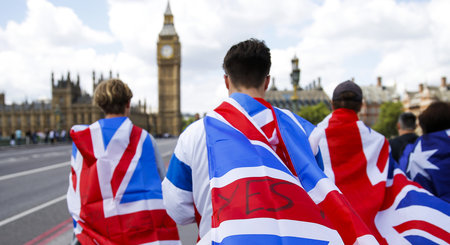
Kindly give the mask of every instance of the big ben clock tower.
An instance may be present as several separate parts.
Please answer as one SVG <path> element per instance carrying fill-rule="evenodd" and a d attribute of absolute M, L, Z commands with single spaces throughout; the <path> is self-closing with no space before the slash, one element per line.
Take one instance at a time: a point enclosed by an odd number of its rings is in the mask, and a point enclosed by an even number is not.
<path fill-rule="evenodd" d="M 159 36 L 157 47 L 158 79 L 159 108 L 158 112 L 157 129 L 157 133 L 161 134 L 166 133 L 174 135 L 179 135 L 181 131 L 180 91 L 180 75 L 181 53 L 181 48 L 178 36 L 175 30 L 173 20 L 173 16 L 170 8 L 170 4 L 168 3 L 164 16 L 164 24 Z"/>

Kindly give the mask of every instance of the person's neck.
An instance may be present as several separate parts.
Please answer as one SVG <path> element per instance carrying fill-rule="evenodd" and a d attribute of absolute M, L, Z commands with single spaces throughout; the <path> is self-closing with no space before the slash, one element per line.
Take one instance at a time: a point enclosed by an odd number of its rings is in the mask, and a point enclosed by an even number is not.
<path fill-rule="evenodd" d="M 413 133 L 416 131 L 412 130 L 407 129 L 409 130 L 402 129 L 399 129 L 399 136 L 411 133 Z"/>
<path fill-rule="evenodd" d="M 126 115 L 124 114 L 106 114 L 105 117 L 106 119 L 118 117 L 126 117 Z"/>
<path fill-rule="evenodd" d="M 243 93 L 248 95 L 254 98 L 264 98 L 265 96 L 265 91 L 264 89 L 252 88 L 244 88 L 242 87 L 238 89 L 230 89 L 229 91 L 229 95 L 231 95 L 233 93 Z"/>

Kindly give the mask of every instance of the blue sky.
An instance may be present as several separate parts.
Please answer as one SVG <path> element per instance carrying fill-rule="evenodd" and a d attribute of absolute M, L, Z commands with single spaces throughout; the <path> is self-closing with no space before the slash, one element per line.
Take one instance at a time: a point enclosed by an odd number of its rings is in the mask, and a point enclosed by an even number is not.
<path fill-rule="evenodd" d="M 290 89 L 290 60 L 295 55 L 299 57 L 302 71 L 300 85 L 305 86 L 320 76 L 325 90 L 329 95 L 339 82 L 353 78 L 362 86 L 375 85 L 377 76 L 382 76 L 384 85 L 396 85 L 399 93 L 417 90 L 419 82 L 439 86 L 441 76 L 450 76 L 450 18 L 447 13 L 450 8 L 450 0 L 372 0 L 368 1 L 352 0 L 287 0 L 281 1 L 259 0 L 232 0 L 226 1 L 190 0 L 171 0 L 171 6 L 177 31 L 182 45 L 182 112 L 203 112 L 213 109 L 227 94 L 223 82 L 221 65 L 223 57 L 230 46 L 240 41 L 253 37 L 264 40 L 272 52 L 272 67 L 271 74 L 280 89 Z M 92 71 L 106 76 L 111 70 L 129 84 L 135 95 L 132 101 L 146 100 L 154 112 L 157 107 L 157 84 L 156 45 L 158 34 L 162 27 L 163 15 L 167 4 L 167 0 L 76 0 L 0 0 L 0 92 L 4 92 L 8 103 L 50 98 L 50 75 L 53 71 L 58 78 L 70 71 L 73 76 L 80 75 L 82 88 L 88 93 L 92 93 Z"/>

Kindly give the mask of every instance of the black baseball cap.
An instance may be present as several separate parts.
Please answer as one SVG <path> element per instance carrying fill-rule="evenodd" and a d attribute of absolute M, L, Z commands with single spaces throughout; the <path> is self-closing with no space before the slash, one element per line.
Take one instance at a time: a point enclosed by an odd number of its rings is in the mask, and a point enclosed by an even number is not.
<path fill-rule="evenodd" d="M 333 93 L 332 100 L 335 101 L 341 100 L 341 94 L 344 92 L 352 92 L 356 95 L 355 96 L 352 100 L 355 101 L 362 102 L 362 91 L 360 87 L 355 83 L 349 80 L 346 81 L 341 83 L 335 88 L 335 89 Z"/>

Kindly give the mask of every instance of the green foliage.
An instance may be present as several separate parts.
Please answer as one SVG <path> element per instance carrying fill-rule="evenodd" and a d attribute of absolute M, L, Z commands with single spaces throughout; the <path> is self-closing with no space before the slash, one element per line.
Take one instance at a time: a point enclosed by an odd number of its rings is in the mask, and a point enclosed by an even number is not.
<path fill-rule="evenodd" d="M 190 118 L 184 119 L 182 121 L 182 133 L 186 128 L 186 127 L 190 125 L 191 123 L 195 121 L 195 118 L 193 117 L 188 117 Z"/>
<path fill-rule="evenodd" d="M 315 125 L 316 125 L 324 119 L 331 112 L 328 108 L 325 103 L 321 102 L 319 104 L 312 106 L 306 106 L 302 107 L 298 113 L 298 115 L 302 117 L 310 122 Z"/>
<path fill-rule="evenodd" d="M 380 113 L 378 117 L 377 122 L 374 124 L 373 129 L 382 134 L 387 138 L 389 138 L 392 136 L 397 136 L 398 134 L 396 126 L 398 119 L 399 115 L 402 113 L 402 107 L 403 107 L 401 102 L 385 102 L 387 103 L 383 103 L 380 107 Z"/>

